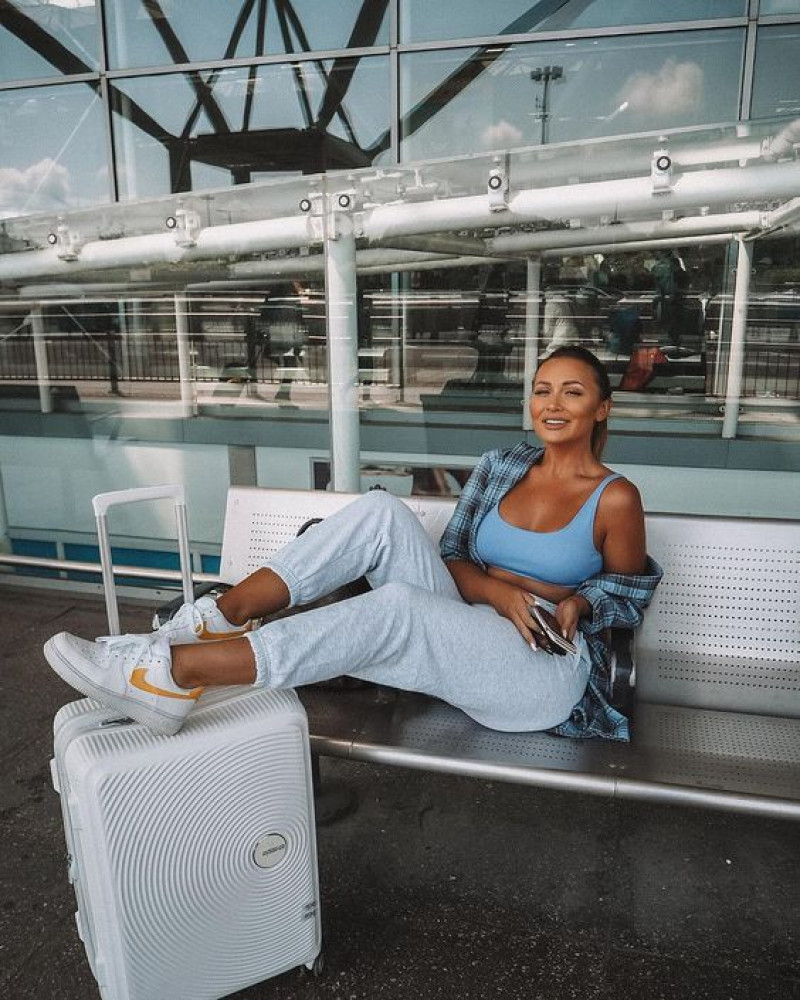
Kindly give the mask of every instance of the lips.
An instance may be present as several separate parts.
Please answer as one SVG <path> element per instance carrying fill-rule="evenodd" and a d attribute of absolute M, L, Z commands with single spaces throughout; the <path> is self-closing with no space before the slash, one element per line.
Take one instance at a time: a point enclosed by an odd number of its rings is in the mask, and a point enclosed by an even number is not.
<path fill-rule="evenodd" d="M 558 428 L 566 426 L 567 422 L 566 420 L 553 418 L 549 418 L 544 420 L 544 425 L 548 427 Z"/>

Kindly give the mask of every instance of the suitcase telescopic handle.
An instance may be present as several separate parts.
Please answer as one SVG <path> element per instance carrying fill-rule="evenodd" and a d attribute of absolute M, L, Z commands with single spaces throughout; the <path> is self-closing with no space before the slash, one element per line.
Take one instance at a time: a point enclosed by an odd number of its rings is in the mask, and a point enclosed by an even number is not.
<path fill-rule="evenodd" d="M 92 501 L 96 521 L 104 592 L 110 634 L 117 635 L 120 631 L 120 625 L 108 528 L 107 513 L 111 507 L 140 502 L 168 499 L 172 500 L 175 512 L 183 594 L 185 602 L 193 602 L 193 585 L 188 537 L 185 494 L 183 485 L 166 485 L 160 486 L 136 488 L 97 494 Z"/>

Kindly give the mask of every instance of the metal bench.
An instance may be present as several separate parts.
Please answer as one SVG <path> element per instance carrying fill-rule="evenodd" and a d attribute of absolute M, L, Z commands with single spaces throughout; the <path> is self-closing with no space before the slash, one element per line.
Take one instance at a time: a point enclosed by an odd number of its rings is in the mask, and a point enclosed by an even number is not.
<path fill-rule="evenodd" d="M 665 576 L 635 640 L 636 686 L 635 731 L 631 744 L 564 739 L 541 733 L 500 733 L 483 728 L 456 709 L 428 697 L 400 692 L 388 699 L 368 689 L 330 691 L 310 687 L 299 691 L 308 713 L 314 753 L 615 797 L 690 805 L 800 820 L 800 523 L 653 514 L 647 518 L 649 552 L 665 567 Z M 232 487 L 228 494 L 220 578 L 233 585 L 263 564 L 309 518 L 327 516 L 354 497 L 345 494 Z M 436 542 L 453 511 L 453 501 L 409 497 L 406 501 Z"/>

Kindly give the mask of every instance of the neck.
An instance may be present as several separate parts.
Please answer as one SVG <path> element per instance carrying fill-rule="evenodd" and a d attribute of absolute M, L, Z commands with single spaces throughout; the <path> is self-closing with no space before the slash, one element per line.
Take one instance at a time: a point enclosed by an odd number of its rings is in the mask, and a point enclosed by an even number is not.
<path fill-rule="evenodd" d="M 551 444 L 546 446 L 540 465 L 547 474 L 556 478 L 569 478 L 577 476 L 594 476 L 603 465 L 592 453 L 590 445 L 584 442 L 576 442 L 567 444 Z"/>

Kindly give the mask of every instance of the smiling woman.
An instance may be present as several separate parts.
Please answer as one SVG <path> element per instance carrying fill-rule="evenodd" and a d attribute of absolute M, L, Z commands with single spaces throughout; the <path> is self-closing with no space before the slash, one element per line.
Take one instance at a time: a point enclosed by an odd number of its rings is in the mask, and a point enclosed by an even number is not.
<path fill-rule="evenodd" d="M 485 454 L 467 483 L 437 552 L 416 516 L 403 502 L 384 492 L 369 492 L 292 541 L 264 566 L 219 598 L 184 605 L 175 618 L 150 635 L 113 637 L 90 642 L 62 632 L 44 646 L 49 664 L 76 689 L 166 735 L 177 731 L 205 686 L 239 684 L 296 687 L 346 674 L 447 700 L 489 728 L 514 731 L 555 729 L 563 735 L 629 738 L 627 720 L 611 706 L 610 653 L 602 639 L 609 625 L 636 625 L 659 580 L 661 570 L 645 556 L 644 517 L 636 488 L 600 463 L 603 429 L 611 404 L 608 378 L 598 360 L 582 348 L 563 348 L 543 362 L 535 378 L 532 415 L 545 449 L 522 445 Z M 292 605 L 307 605 L 364 575 L 372 588 L 368 593 L 257 626 L 258 621 Z M 563 645 L 549 639 L 533 607 L 551 612 Z"/>

